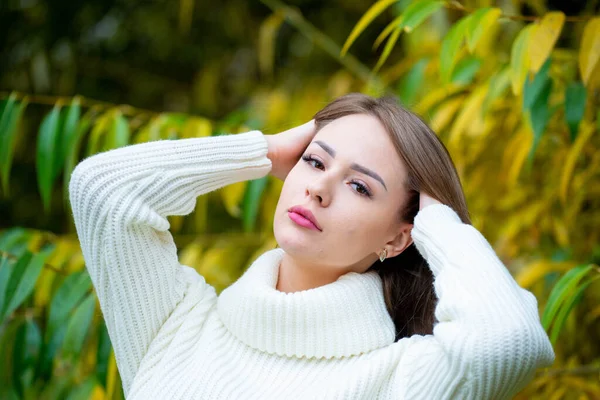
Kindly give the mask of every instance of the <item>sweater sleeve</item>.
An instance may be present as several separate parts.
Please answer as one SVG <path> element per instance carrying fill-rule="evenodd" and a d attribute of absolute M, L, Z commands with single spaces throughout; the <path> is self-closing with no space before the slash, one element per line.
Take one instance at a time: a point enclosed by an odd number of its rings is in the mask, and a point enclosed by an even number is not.
<path fill-rule="evenodd" d="M 126 396 L 143 357 L 161 327 L 186 294 L 187 287 L 193 283 L 205 292 L 214 291 L 196 271 L 178 262 L 177 249 L 169 230 L 168 215 L 187 215 L 193 211 L 198 196 L 236 182 L 260 178 L 268 174 L 272 163 L 267 157 L 268 143 L 260 131 L 251 131 L 246 133 L 209 137 L 156 141 L 131 145 L 94 155 L 80 162 L 73 171 L 69 183 L 69 196 L 77 232 L 86 265 L 97 293 L 114 351 Z"/>
<path fill-rule="evenodd" d="M 533 377 L 535 369 L 552 365 L 555 356 L 549 339 L 540 322 L 536 299 L 532 293 L 520 287 L 499 259 L 488 242 L 473 226 L 462 223 L 458 215 L 449 206 L 438 204 L 426 207 L 417 214 L 411 235 L 417 248 L 427 261 L 434 276 L 434 287 L 438 300 L 435 310 L 436 323 L 432 335 L 415 335 L 406 339 L 406 351 L 396 371 L 398 398 L 415 399 L 509 399 L 524 388 Z"/>

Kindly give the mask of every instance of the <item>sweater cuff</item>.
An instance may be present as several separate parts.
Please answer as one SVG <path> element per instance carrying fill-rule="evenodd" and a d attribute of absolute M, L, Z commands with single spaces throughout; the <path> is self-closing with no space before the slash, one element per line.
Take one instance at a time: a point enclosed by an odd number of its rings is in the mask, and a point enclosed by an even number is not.
<path fill-rule="evenodd" d="M 463 224 L 457 213 L 451 208 L 444 204 L 434 204 L 425 207 L 417 213 L 411 235 L 418 250 L 428 263 L 435 277 L 440 272 L 447 257 L 446 252 L 451 251 L 452 245 L 445 242 L 452 239 L 458 233 L 456 228 Z"/>

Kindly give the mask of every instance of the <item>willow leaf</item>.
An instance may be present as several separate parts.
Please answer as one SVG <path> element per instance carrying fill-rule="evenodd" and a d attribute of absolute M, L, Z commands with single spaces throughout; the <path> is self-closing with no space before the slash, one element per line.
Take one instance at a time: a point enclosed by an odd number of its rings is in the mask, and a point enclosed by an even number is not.
<path fill-rule="evenodd" d="M 582 279 L 593 269 L 593 265 L 580 265 L 568 271 L 555 285 L 551 292 L 542 316 L 541 321 L 545 330 L 548 330 L 560 307 L 571 294 L 573 290 Z"/>
<path fill-rule="evenodd" d="M 60 116 L 60 106 L 55 105 L 51 111 L 46 115 L 41 124 L 39 130 L 37 150 L 37 163 L 36 167 L 37 171 L 38 185 L 42 199 L 45 212 L 49 212 L 50 208 L 52 186 L 57 174 L 54 168 L 56 164 L 55 159 L 57 151 Z"/>
<path fill-rule="evenodd" d="M 399 0 L 379 0 L 369 8 L 365 14 L 361 18 L 351 32 L 349 36 L 343 46 L 340 55 L 343 56 L 345 55 L 350 47 L 358 37 L 374 19 L 382 13 L 386 9 L 392 4 Z"/>

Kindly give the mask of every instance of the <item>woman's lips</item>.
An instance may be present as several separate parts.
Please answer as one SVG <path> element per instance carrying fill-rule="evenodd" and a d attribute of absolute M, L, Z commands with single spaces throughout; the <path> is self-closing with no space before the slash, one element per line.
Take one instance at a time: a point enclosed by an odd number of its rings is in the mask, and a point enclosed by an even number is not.
<path fill-rule="evenodd" d="M 297 213 L 293 212 L 288 212 L 288 215 L 290 219 L 299 225 L 304 227 L 318 231 L 320 230 L 312 223 L 312 222 L 301 215 Z"/>

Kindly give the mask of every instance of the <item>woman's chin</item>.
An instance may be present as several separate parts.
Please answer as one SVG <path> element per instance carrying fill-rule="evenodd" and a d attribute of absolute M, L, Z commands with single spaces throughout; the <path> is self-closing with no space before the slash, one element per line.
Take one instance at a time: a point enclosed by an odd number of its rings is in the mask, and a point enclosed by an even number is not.
<path fill-rule="evenodd" d="M 287 253 L 291 255 L 305 256 L 309 254 L 314 253 L 317 248 L 317 244 L 314 238 L 309 235 L 304 234 L 294 227 L 287 226 L 280 230 L 276 229 L 274 233 L 276 241 L 280 247 Z"/>

